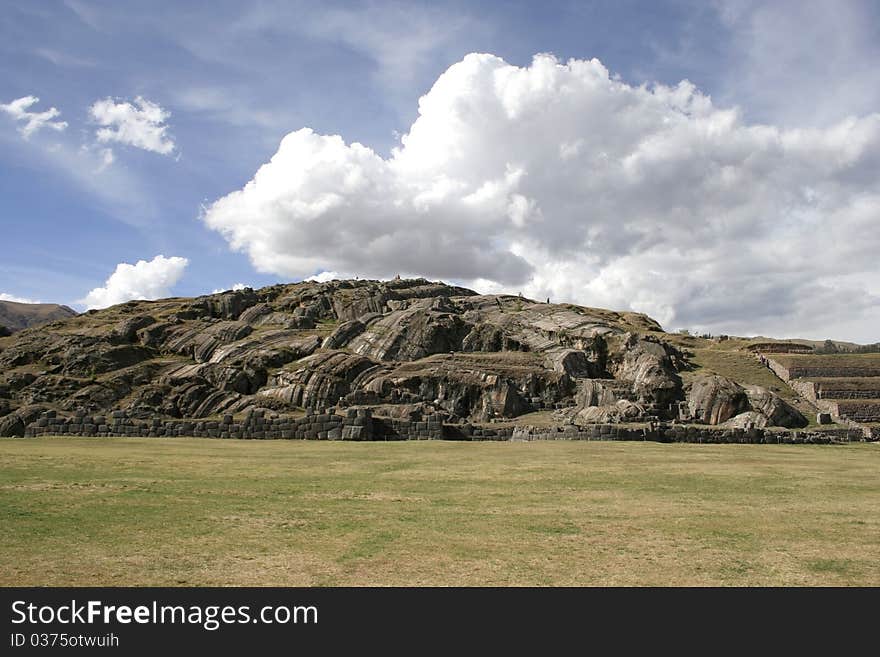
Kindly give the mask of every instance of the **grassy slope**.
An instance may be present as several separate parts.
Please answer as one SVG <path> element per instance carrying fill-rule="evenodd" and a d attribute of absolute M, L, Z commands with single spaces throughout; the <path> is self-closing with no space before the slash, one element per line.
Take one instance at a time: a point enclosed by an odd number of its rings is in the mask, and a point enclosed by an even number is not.
<path fill-rule="evenodd" d="M 771 370 L 762 364 L 751 354 L 740 351 L 708 347 L 695 349 L 691 361 L 697 367 L 690 372 L 683 373 L 683 380 L 695 374 L 712 373 L 727 377 L 741 384 L 750 384 L 762 386 L 776 393 L 789 401 L 793 401 L 799 398 L 794 391 Z"/>
<path fill-rule="evenodd" d="M 856 377 L 847 378 L 837 377 L 810 377 L 810 381 L 820 385 L 824 390 L 842 390 L 853 391 L 880 390 L 880 377 L 866 377 L 862 378 Z"/>
<path fill-rule="evenodd" d="M 809 428 L 819 428 L 816 419 L 816 409 L 799 395 L 767 367 L 762 365 L 754 355 L 744 349 L 748 342 L 741 339 L 735 339 L 719 342 L 693 337 L 671 336 L 669 341 L 687 352 L 693 369 L 681 373 L 685 383 L 698 374 L 716 374 L 724 376 L 744 385 L 759 385 L 774 392 L 794 405 L 809 421 Z"/>
<path fill-rule="evenodd" d="M 865 354 L 826 354 L 822 355 L 800 354 L 775 354 L 771 357 L 786 367 L 799 366 L 822 367 L 880 367 L 880 353 L 867 353 Z"/>
<path fill-rule="evenodd" d="M 723 446 L 593 443 L 341 443 L 282 441 L 218 441 L 183 439 L 0 439 L 0 524 L 4 528 L 0 584 L 39 585 L 195 585 L 586 584 L 723 585 L 746 584 L 880 584 L 880 489 L 877 485 L 880 449 L 871 443 L 838 447 L 729 445 Z"/>
<path fill-rule="evenodd" d="M 74 316 L 75 312 L 66 306 L 56 304 L 28 303 L 22 303 L 0 300 L 0 325 L 4 326 L 13 331 L 22 329 L 32 326 L 37 326 L 49 322 Z"/>

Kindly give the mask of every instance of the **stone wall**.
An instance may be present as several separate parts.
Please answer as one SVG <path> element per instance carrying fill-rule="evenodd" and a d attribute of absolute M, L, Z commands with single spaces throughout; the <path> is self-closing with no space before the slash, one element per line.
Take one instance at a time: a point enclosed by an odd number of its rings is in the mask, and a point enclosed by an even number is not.
<path fill-rule="evenodd" d="M 870 440 L 871 436 L 859 428 L 816 431 L 798 430 L 742 429 L 669 424 L 662 423 L 649 428 L 641 428 L 616 425 L 593 425 L 585 427 L 572 426 L 552 428 L 518 427 L 513 430 L 511 440 L 595 440 L 677 442 L 723 444 L 824 444 Z"/>
<path fill-rule="evenodd" d="M 815 384 L 816 396 L 821 399 L 880 399 L 880 378 L 876 378 L 876 383 L 872 381 L 872 388 L 868 389 L 864 388 L 858 389 L 840 384 L 835 384 L 822 381 Z"/>
<path fill-rule="evenodd" d="M 796 378 L 827 378 L 880 377 L 880 367 L 872 366 L 836 366 L 793 365 L 787 369 L 789 377 Z"/>
<path fill-rule="evenodd" d="M 821 398 L 844 400 L 867 399 L 876 399 L 880 398 L 880 390 L 857 390 L 827 389 L 823 386 L 819 392 Z"/>
<path fill-rule="evenodd" d="M 824 381 L 815 381 L 804 379 L 794 379 L 789 381 L 788 385 L 799 394 L 813 403 L 818 404 L 823 400 L 855 400 L 862 399 L 875 400 L 880 398 L 880 377 L 877 381 L 877 389 L 858 389 L 836 388 L 831 384 Z"/>
<path fill-rule="evenodd" d="M 407 419 L 373 417 L 372 432 L 372 440 L 421 440 L 444 439 L 444 429 L 441 415 L 436 413 L 422 416 L 418 414 L 413 414 Z"/>
<path fill-rule="evenodd" d="M 787 367 L 771 357 L 764 356 L 764 363 L 782 379 L 787 382 L 797 378 L 849 378 L 880 377 L 880 367 L 868 365 L 864 366 L 837 366 L 794 365 Z"/>
<path fill-rule="evenodd" d="M 812 381 L 800 379 L 787 380 L 788 385 L 797 393 L 814 404 L 817 404 L 819 397 L 816 384 Z"/>
<path fill-rule="evenodd" d="M 790 383 L 792 376 L 789 370 L 779 362 L 769 357 L 765 356 L 764 361 L 767 366 L 781 379 L 786 382 Z"/>
<path fill-rule="evenodd" d="M 838 415 L 856 422 L 867 422 L 871 423 L 880 422 L 880 402 L 875 401 L 855 400 L 835 400 L 838 411 Z"/>
<path fill-rule="evenodd" d="M 406 419 L 373 417 L 367 408 L 351 408 L 340 414 L 334 409 L 309 413 L 298 417 L 271 414 L 258 410 L 239 418 L 228 415 L 219 420 L 141 420 L 127 417 L 124 412 L 116 411 L 108 415 L 90 415 L 80 412 L 71 417 L 60 417 L 53 411 L 46 411 L 25 429 L 25 437 L 45 436 L 196 437 L 227 439 L 407 440 L 535 441 L 541 440 L 645 441 L 707 443 L 809 443 L 820 444 L 879 439 L 877 433 L 859 428 L 812 431 L 757 429 L 740 429 L 659 423 L 643 427 L 609 424 L 578 426 L 541 427 L 501 425 L 444 424 L 442 414 L 415 415 Z"/>
<path fill-rule="evenodd" d="M 830 400 L 820 399 L 817 403 L 818 408 L 824 412 L 830 413 L 833 419 L 838 422 L 861 423 L 880 423 L 880 402 L 874 401 L 852 399 L 848 400 Z"/>
<path fill-rule="evenodd" d="M 357 411 L 341 416 L 332 411 L 311 412 L 299 417 L 269 414 L 259 409 L 237 419 L 229 414 L 218 420 L 189 420 L 161 419 L 143 420 L 131 418 L 121 411 L 114 411 L 108 415 L 89 415 L 79 411 L 72 417 L 58 417 L 54 411 L 45 411 L 40 418 L 26 427 L 25 436 L 57 435 L 91 436 L 194 437 L 260 439 L 343 439 L 343 433 L 349 439 L 359 439 L 369 419 L 365 413 L 358 415 Z"/>
<path fill-rule="evenodd" d="M 748 346 L 749 351 L 757 353 L 763 352 L 770 353 L 782 353 L 811 354 L 815 352 L 811 346 L 795 343 L 773 342 L 765 342 L 763 343 L 754 343 Z"/>

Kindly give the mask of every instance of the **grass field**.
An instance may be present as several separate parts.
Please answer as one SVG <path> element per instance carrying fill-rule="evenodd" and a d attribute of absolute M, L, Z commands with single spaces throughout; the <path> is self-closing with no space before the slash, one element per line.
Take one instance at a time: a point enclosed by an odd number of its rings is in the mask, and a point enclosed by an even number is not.
<path fill-rule="evenodd" d="M 198 439 L 0 439 L 0 525 L 2 529 L 1 585 L 880 585 L 880 445 L 790 446 L 559 442 L 525 443 L 226 441 Z"/>
<path fill-rule="evenodd" d="M 842 391 L 880 391 L 880 377 L 868 377 L 860 378 L 856 377 L 848 378 L 831 378 L 811 377 L 810 381 L 818 385 L 821 390 Z"/>
<path fill-rule="evenodd" d="M 771 358 L 788 369 L 791 377 L 819 378 L 832 377 L 859 378 L 868 377 L 880 377 L 880 353 L 867 353 L 865 354 L 841 354 L 819 355 L 787 354 L 772 354 Z"/>
<path fill-rule="evenodd" d="M 826 354 L 822 355 L 802 354 L 771 354 L 772 358 L 786 367 L 859 367 L 880 368 L 880 353 L 867 353 L 863 354 Z"/>

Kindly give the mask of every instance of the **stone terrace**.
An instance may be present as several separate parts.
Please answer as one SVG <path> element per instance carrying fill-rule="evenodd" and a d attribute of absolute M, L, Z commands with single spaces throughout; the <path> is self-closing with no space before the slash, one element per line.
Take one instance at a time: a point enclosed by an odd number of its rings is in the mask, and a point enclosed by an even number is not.
<path fill-rule="evenodd" d="M 25 437 L 66 435 L 100 437 L 194 437 L 224 439 L 286 439 L 374 441 L 407 440 L 523 441 L 550 440 L 686 442 L 694 443 L 825 444 L 876 440 L 877 436 L 860 429 L 827 429 L 822 431 L 727 428 L 677 424 L 660 422 L 643 425 L 600 424 L 583 427 L 572 425 L 553 427 L 514 426 L 498 424 L 444 423 L 441 413 L 423 414 L 416 412 L 405 418 L 374 417 L 368 408 L 330 409 L 308 412 L 305 416 L 295 417 L 267 413 L 257 410 L 238 418 L 228 415 L 218 420 L 141 420 L 129 417 L 119 410 L 107 415 L 90 415 L 80 412 L 65 418 L 48 409 L 25 430 Z"/>
<path fill-rule="evenodd" d="M 764 353 L 768 366 L 797 392 L 813 403 L 822 412 L 829 413 L 835 421 L 845 424 L 851 423 L 860 425 L 880 423 L 880 354 L 843 354 L 813 355 Z"/>

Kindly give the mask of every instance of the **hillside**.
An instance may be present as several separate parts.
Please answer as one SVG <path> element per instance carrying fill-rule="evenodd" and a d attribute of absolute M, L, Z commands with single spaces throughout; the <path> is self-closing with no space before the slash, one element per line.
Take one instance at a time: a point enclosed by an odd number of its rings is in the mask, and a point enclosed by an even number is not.
<path fill-rule="evenodd" d="M 74 316 L 76 315 L 75 311 L 66 306 L 55 304 L 32 304 L 7 301 L 0 300 L 0 327 L 4 327 L 13 333 L 23 329 Z"/>
<path fill-rule="evenodd" d="M 804 428 L 815 409 L 734 340 L 719 345 L 708 339 L 667 335 L 657 322 L 642 314 L 538 302 L 510 295 L 480 295 L 468 289 L 420 280 L 307 282 L 225 292 L 201 297 L 130 302 L 29 329 L 0 340 L 0 435 L 67 433 L 91 435 L 203 435 L 221 437 L 288 437 L 361 439 L 511 437 L 521 425 L 607 437 L 606 425 L 654 427 L 658 423 L 716 426 L 741 432 L 770 427 Z"/>

